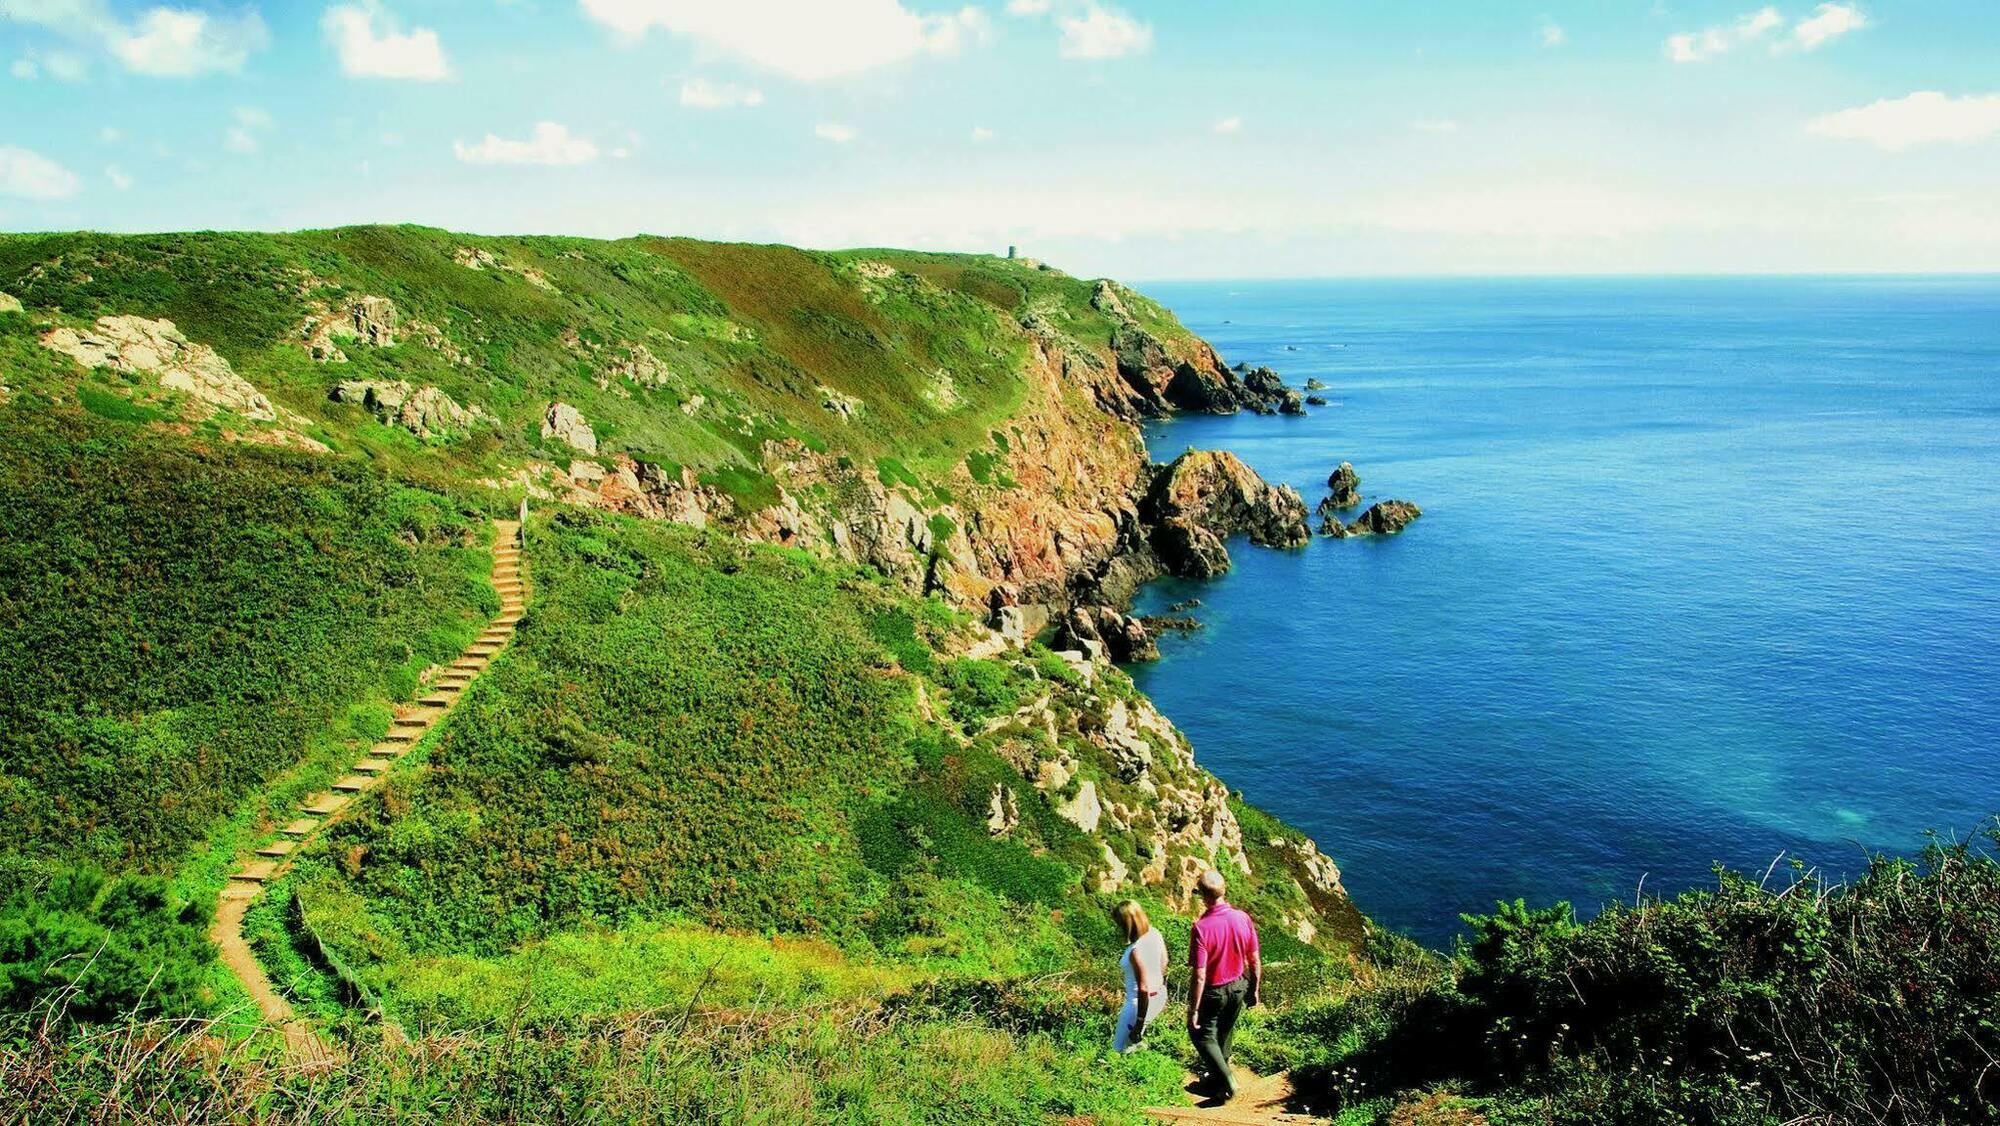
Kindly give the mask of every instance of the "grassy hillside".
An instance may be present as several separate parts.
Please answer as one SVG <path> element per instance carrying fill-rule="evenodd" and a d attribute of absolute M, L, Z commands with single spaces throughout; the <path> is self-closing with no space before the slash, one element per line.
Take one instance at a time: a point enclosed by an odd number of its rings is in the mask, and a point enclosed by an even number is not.
<path fill-rule="evenodd" d="M 555 399 L 578 406 L 599 435 L 601 453 L 696 469 L 721 488 L 756 494 L 761 443 L 786 436 L 869 463 L 884 459 L 931 487 L 963 474 L 968 454 L 993 454 L 993 434 L 1021 401 L 1027 345 L 1015 322 L 1031 307 L 1088 341 L 1108 340 L 1113 322 L 1091 304 L 1092 284 L 1004 259 L 883 252 L 815 253 L 788 248 L 644 237 L 611 242 L 561 238 L 485 238 L 413 226 L 282 234 L 0 235 L 0 290 L 20 298 L 33 316 L 83 326 L 103 314 L 170 319 L 195 342 L 210 345 L 317 441 L 382 463 L 401 475 L 451 482 L 508 470 L 540 456 L 567 464 L 576 451 L 542 438 L 540 413 Z M 437 389 L 492 416 L 459 432 L 422 439 L 328 396 L 342 380 L 401 380 Z M 395 347 L 340 341 L 345 362 L 317 362 L 309 355 L 301 329 L 362 295 L 389 298 L 403 320 Z M 73 367 L 32 353 L 18 317 L 7 361 L 14 390 L 76 402 Z M 173 411 L 158 389 L 103 380 L 85 404 L 115 414 Z M 1193 338 L 1159 310 L 1160 330 L 1191 348 Z M 826 408 L 830 392 L 863 404 L 851 415 Z"/>

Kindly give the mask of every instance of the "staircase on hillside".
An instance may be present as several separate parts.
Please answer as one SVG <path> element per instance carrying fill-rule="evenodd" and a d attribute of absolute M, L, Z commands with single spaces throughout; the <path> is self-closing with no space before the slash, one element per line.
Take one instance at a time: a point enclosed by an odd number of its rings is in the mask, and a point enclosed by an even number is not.
<path fill-rule="evenodd" d="M 302 1023 L 266 976 L 242 935 L 242 920 L 252 902 L 289 867 L 294 854 L 343 813 L 356 796 L 378 786 L 396 759 L 414 748 L 424 735 L 453 708 L 468 686 L 510 640 L 525 608 L 525 592 L 520 569 L 521 522 L 496 520 L 492 581 L 502 601 L 501 612 L 469 647 L 435 679 L 428 693 L 415 703 L 399 708 L 386 735 L 325 792 L 305 798 L 293 819 L 232 874 L 221 893 L 212 934 L 226 966 L 243 983 L 267 1021 L 285 1031 L 287 1041 L 298 1054 L 318 1056 L 326 1052 L 316 1035 Z"/>

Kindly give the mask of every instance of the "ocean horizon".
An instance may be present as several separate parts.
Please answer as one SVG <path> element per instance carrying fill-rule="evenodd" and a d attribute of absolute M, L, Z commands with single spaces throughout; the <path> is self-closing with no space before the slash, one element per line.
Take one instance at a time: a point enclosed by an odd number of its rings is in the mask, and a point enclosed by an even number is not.
<path fill-rule="evenodd" d="M 1231 544 L 1236 569 L 1216 582 L 1157 582 L 1140 599 L 1150 613 L 1193 597 L 1203 629 L 1163 640 L 1164 658 L 1134 674 L 1228 784 L 1320 839 L 1365 913 L 1436 946 L 1461 933 L 1460 912 L 1491 910 L 1496 899 L 1571 900 L 1586 915 L 1608 903 L 1714 885 L 1713 864 L 1788 880 L 1792 860 L 1835 881 L 1858 873 L 1872 853 L 1910 854 L 1934 831 L 1960 837 L 1983 830 L 2000 805 L 2000 492 L 2000 276 L 1926 274 L 1155 282 L 1149 289 L 1233 363 L 1269 364 L 1294 387 L 1318 378 L 1330 403 L 1304 418 L 1188 417 L 1149 426 L 1148 443 L 1161 461 L 1189 446 L 1229 449 L 1316 507 L 1338 462 L 1354 462 L 1367 500 L 1414 500 L 1426 515 L 1397 538 L 1315 542 L 1295 553 Z"/>

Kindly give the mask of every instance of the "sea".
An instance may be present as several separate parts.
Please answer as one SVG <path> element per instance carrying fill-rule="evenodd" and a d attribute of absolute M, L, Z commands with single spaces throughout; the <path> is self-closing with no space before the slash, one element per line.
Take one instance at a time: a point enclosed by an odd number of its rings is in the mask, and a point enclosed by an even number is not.
<path fill-rule="evenodd" d="M 1465 932 L 1460 916 L 1505 900 L 1570 901 L 1586 917 L 1609 904 L 1715 886 L 1719 864 L 1782 888 L 1802 869 L 1837 882 L 1863 871 L 1872 857 L 1985 834 L 2000 813 L 2000 277 L 1731 277 L 1164 282 L 1144 286 L 1233 363 L 1272 366 L 1294 388 L 1318 378 L 1328 403 L 1301 417 L 1183 417 L 1149 426 L 1148 447 L 1163 462 L 1189 447 L 1226 449 L 1316 507 L 1338 462 L 1355 464 L 1366 500 L 1412 500 L 1424 515 L 1400 536 L 1315 541 L 1299 551 L 1230 543 L 1234 569 L 1214 581 L 1161 580 L 1140 594 L 1146 613 L 1194 598 L 1201 629 L 1162 640 L 1163 659 L 1132 669 L 1140 685 L 1192 739 L 1201 762 L 1252 801 L 1311 834 L 1337 861 L 1356 904 L 1378 922 L 1440 948 Z"/>

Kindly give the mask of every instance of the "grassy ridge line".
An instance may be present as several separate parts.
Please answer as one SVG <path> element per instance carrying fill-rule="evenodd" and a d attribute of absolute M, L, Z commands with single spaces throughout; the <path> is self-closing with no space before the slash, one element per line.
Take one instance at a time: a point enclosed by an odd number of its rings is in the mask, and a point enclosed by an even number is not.
<path fill-rule="evenodd" d="M 605 461 L 615 451 L 668 466 L 690 466 L 734 493 L 758 495 L 763 442 L 788 437 L 868 463 L 894 461 L 930 491 L 969 483 L 966 458 L 994 453 L 992 435 L 1017 411 L 1030 387 L 1021 374 L 1031 348 L 1017 318 L 1038 309 L 1089 347 L 1107 350 L 1113 322 L 1091 304 L 1092 283 L 1000 258 L 884 251 L 810 252 L 784 247 L 645 237 L 613 241 L 547 237 L 495 238 L 413 227 L 360 227 L 284 234 L 0 235 L 0 290 L 22 298 L 31 316 L 13 319 L 19 344 L 0 355 L 15 390 L 133 419 L 173 412 L 172 400 L 99 373 L 78 394 L 75 365 L 34 356 L 29 324 L 52 318 L 81 327 L 107 313 L 169 318 L 196 341 L 213 345 L 246 378 L 305 420 L 308 436 L 380 462 L 398 477 L 441 485 L 486 477 L 538 456 L 566 465 L 576 452 L 540 435 L 541 412 L 555 399 L 578 405 L 597 431 Z M 497 421 L 426 441 L 327 398 L 334 381 L 404 380 L 441 389 L 496 416 Z M 346 364 L 316 364 L 298 340 L 305 319 L 363 294 L 392 298 L 405 320 L 401 343 L 388 349 L 345 342 Z M 1200 346 L 1164 309 L 1131 295 L 1137 311 L 1176 352 Z M 644 346 L 660 365 L 646 381 L 614 373 L 633 345 Z M 850 419 L 825 408 L 828 390 L 864 404 Z M 492 255 L 494 264 L 475 271 L 458 260 L 472 250 Z"/>

